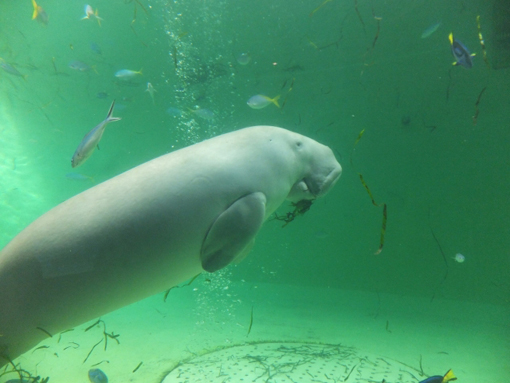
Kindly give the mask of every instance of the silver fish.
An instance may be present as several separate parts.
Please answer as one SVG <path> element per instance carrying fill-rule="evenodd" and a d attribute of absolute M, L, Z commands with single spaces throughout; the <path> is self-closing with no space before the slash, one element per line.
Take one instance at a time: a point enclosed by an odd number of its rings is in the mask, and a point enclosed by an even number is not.
<path fill-rule="evenodd" d="M 101 139 L 104 132 L 105 128 L 108 123 L 121 120 L 121 118 L 117 117 L 112 117 L 112 115 L 115 103 L 115 99 L 111 105 L 109 111 L 105 120 L 100 123 L 84 136 L 84 137 L 78 146 L 72 158 L 72 167 L 74 168 L 80 165 L 86 161 L 92 154 Z"/>

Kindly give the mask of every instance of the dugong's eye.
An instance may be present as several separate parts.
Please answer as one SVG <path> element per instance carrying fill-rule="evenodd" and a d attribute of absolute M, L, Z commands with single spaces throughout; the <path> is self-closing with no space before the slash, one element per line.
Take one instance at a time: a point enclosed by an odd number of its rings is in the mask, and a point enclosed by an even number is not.
<path fill-rule="evenodd" d="M 302 146 L 302 142 L 298 141 L 297 143 L 296 141 L 296 146 L 297 148 L 301 148 Z"/>

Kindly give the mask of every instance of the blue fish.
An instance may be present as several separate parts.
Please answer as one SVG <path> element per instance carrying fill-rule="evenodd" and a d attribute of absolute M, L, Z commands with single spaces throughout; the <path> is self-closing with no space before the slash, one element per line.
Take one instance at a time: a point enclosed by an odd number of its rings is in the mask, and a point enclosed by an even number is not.
<path fill-rule="evenodd" d="M 77 148 L 72 158 L 72 167 L 74 168 L 80 165 L 86 161 L 92 154 L 101 139 L 104 132 L 105 128 L 108 123 L 121 120 L 117 117 L 112 117 L 113 110 L 115 105 L 115 99 L 112 103 L 108 113 L 106 119 L 101 122 L 88 133 L 84 137 Z"/>
<path fill-rule="evenodd" d="M 166 109 L 166 113 L 170 115 L 171 116 L 176 117 L 180 117 L 182 115 L 182 111 L 180 109 L 170 106 L 172 107 L 170 107 Z"/>
<path fill-rule="evenodd" d="M 4 70 L 6 72 L 12 75 L 22 77 L 26 79 L 26 75 L 21 74 L 18 70 L 4 60 L 5 59 L 0 58 L 0 68 Z"/>
<path fill-rule="evenodd" d="M 98 369 L 90 369 L 88 373 L 88 376 L 91 383 L 108 383 L 108 379 L 106 375 L 102 370 Z"/>
<path fill-rule="evenodd" d="M 84 72 L 88 71 L 93 68 L 92 67 L 83 62 L 82 62 L 78 60 L 74 60 L 70 62 L 68 66 L 72 69 L 78 71 Z"/>
<path fill-rule="evenodd" d="M 419 382 L 420 383 L 445 383 L 456 380 L 457 379 L 455 375 L 453 373 L 451 369 L 447 371 L 447 373 L 443 376 L 433 376 Z"/>
<path fill-rule="evenodd" d="M 102 53 L 101 47 L 96 43 L 95 42 L 91 42 L 90 45 L 90 49 L 95 53 L 99 55 L 103 54 Z"/>
<path fill-rule="evenodd" d="M 456 61 L 452 65 L 460 65 L 466 68 L 472 68 L 473 65 L 472 58 L 476 54 L 471 54 L 465 46 L 459 41 L 453 38 L 453 33 L 450 33 L 449 38 L 452 53 Z"/>

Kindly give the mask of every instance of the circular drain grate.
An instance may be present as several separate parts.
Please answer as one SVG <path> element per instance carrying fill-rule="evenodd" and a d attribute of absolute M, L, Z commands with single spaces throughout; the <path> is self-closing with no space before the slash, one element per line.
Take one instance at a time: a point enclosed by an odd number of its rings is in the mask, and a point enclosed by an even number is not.
<path fill-rule="evenodd" d="M 212 382 L 217 383 L 236 382 L 297 383 L 322 382 L 326 383 L 355 382 L 367 382 L 380 383 L 384 381 L 394 383 L 415 383 L 419 381 L 417 377 L 421 375 L 419 371 L 398 361 L 364 353 L 360 353 L 357 349 L 340 345 L 305 343 L 267 342 L 234 346 L 214 351 L 183 361 L 167 374 L 161 383 L 193 383 Z"/>

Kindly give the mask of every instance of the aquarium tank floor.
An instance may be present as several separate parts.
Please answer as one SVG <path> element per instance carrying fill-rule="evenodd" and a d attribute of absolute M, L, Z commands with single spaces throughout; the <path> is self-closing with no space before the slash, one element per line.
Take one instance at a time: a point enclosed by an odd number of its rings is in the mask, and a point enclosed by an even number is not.
<path fill-rule="evenodd" d="M 413 383 L 433 375 L 443 375 L 451 368 L 461 383 L 483 383 L 504 382 L 509 373 L 508 330 L 509 309 L 503 307 L 456 301 L 332 289 L 304 288 L 292 285 L 235 283 L 228 282 L 228 270 L 212 278 L 201 276 L 189 286 L 171 290 L 165 302 L 163 293 L 101 317 L 103 323 L 91 322 L 46 340 L 15 361 L 24 369 L 42 377 L 50 377 L 50 383 L 86 382 L 88 369 L 99 368 L 108 376 L 110 382 L 157 383 L 219 381 L 240 382 L 239 376 L 248 374 L 244 381 L 264 381 L 271 382 L 300 381 L 342 382 L 351 371 L 349 382 L 379 381 Z M 104 331 L 117 336 L 118 342 L 110 338 L 105 351 Z M 0 383 L 17 377 L 12 372 L 0 377 Z M 303 373 L 313 375 L 313 379 L 304 380 Z M 196 374 L 200 379 L 184 378 Z"/>

